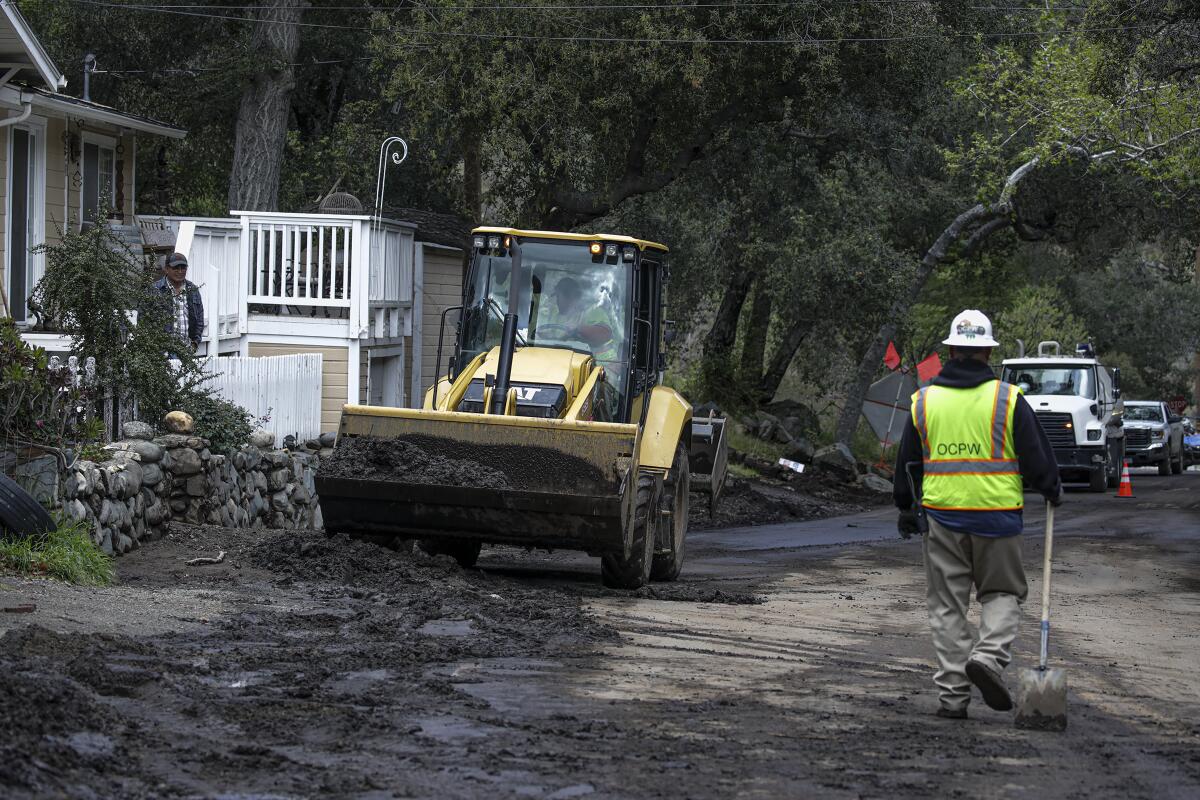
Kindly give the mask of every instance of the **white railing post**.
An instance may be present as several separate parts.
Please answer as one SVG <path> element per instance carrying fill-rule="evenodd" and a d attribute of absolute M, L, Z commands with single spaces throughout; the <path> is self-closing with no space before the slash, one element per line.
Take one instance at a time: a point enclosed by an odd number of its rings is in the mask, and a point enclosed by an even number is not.
<path fill-rule="evenodd" d="M 255 287 L 250 286 L 251 277 L 254 273 L 250 265 L 252 251 L 251 230 L 250 217 L 243 215 L 241 219 L 241 227 L 240 256 L 238 260 L 237 280 L 239 304 L 238 309 L 237 334 L 244 335 L 248 330 L 248 297 Z M 261 254 L 261 243 L 256 250 Z"/>

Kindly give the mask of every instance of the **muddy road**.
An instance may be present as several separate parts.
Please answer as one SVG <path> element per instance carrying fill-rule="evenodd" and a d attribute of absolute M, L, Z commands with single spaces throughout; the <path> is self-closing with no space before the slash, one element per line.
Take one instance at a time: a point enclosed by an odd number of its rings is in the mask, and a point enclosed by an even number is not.
<path fill-rule="evenodd" d="M 0 615 L 0 796 L 9 797 L 385 798 L 402 797 L 680 798 L 1197 797 L 1200 785 L 1200 472 L 1165 478 L 1134 472 L 1135 500 L 1072 493 L 1059 515 L 1053 658 L 1068 670 L 1071 692 L 1070 728 L 1064 735 L 1016 731 L 1009 715 L 990 711 L 976 697 L 968 721 L 937 720 L 918 543 L 895 539 L 893 513 L 886 510 L 787 525 L 696 532 L 680 583 L 633 595 L 604 591 L 593 559 L 486 548 L 478 570 L 461 571 L 451 561 L 321 537 L 176 526 L 171 535 L 117 561 L 121 584 L 101 591 L 2 576 L 2 606 L 36 602 L 36 612 Z M 1039 591 L 1041 513 L 1030 511 L 1024 549 L 1033 598 Z M 1036 658 L 1036 609 L 1027 607 L 1015 668 Z M 185 559 L 229 551 L 222 565 L 187 567 Z"/>

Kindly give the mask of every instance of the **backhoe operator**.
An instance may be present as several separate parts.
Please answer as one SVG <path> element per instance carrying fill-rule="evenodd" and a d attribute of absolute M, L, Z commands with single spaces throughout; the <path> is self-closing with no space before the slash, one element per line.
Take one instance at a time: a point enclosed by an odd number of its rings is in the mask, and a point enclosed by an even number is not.
<path fill-rule="evenodd" d="M 1023 478 L 1055 506 L 1062 502 L 1062 487 L 1053 451 L 1034 413 L 1017 387 L 997 380 L 988 363 L 995 342 L 990 321 L 978 310 L 965 310 L 954 319 L 948 339 L 950 360 L 931 384 L 913 395 L 912 410 L 897 455 L 894 501 L 900 510 L 898 528 L 904 539 L 920 532 L 919 511 L 929 519 L 922 541 L 927 581 L 927 608 L 939 668 L 933 677 L 939 693 L 939 718 L 965 719 L 974 683 L 990 708 L 1009 711 L 1014 705 L 1001 673 L 1011 660 L 1011 646 L 1019 625 L 1020 605 L 1028 595 L 1018 536 L 1023 530 Z M 972 584 L 981 605 L 981 624 L 976 638 L 966 622 Z"/>
<path fill-rule="evenodd" d="M 583 301 L 581 288 L 578 282 L 570 277 L 561 277 L 555 285 L 552 302 L 544 304 L 540 309 L 536 333 L 539 337 L 559 340 L 574 339 L 587 343 L 597 361 L 610 362 L 618 359 L 615 327 L 608 312 L 601 305 L 589 305 Z"/>

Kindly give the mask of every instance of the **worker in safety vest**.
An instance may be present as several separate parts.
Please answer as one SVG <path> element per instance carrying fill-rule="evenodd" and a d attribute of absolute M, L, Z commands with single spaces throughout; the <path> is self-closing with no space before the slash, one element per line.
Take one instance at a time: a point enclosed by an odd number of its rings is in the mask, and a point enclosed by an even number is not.
<path fill-rule="evenodd" d="M 939 694 L 938 717 L 965 719 L 974 683 L 987 705 L 996 710 L 1010 710 L 1014 705 L 1001 673 L 1011 659 L 1011 645 L 1018 629 L 1020 609 L 1028 591 L 1021 559 L 1020 537 L 1023 527 L 1023 479 L 1055 506 L 1062 502 L 1062 485 L 1053 451 L 1035 415 L 1017 387 L 997 380 L 988 363 L 995 342 L 990 321 L 978 310 L 965 310 L 953 320 L 948 340 L 950 360 L 932 383 L 912 396 L 912 409 L 897 456 L 894 502 L 901 509 L 898 528 L 904 539 L 922 531 L 929 619 L 939 666 L 934 678 Z M 977 638 L 968 626 L 967 614 L 972 586 L 981 605 L 981 621 Z"/>
<path fill-rule="evenodd" d="M 553 299 L 539 309 L 536 336 L 542 339 L 565 340 L 577 340 L 587 343 L 597 361 L 610 362 L 618 359 L 617 330 L 611 317 L 603 307 L 584 302 L 580 285 L 574 278 L 564 277 L 559 279 L 553 291 Z"/>

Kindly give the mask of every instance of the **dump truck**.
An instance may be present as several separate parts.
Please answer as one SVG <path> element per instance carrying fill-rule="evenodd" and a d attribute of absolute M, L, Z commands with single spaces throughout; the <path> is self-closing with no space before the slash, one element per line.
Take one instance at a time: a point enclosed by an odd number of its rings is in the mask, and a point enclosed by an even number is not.
<path fill-rule="evenodd" d="M 438 337 L 438 374 L 419 409 L 348 405 L 343 410 L 333 459 L 390 446 L 403 449 L 403 457 L 359 475 L 336 472 L 316 479 L 326 530 L 364 538 L 417 539 L 425 551 L 450 555 L 466 567 L 474 564 L 484 543 L 580 550 L 600 559 L 602 581 L 611 588 L 636 589 L 651 580 L 674 581 L 683 567 L 691 492 L 707 494 L 711 512 L 725 484 L 727 453 L 724 418 L 712 411 L 695 417 L 691 403 L 662 381 L 673 328 L 665 313 L 670 254 L 666 245 L 622 235 L 569 233 L 481 226 L 473 231 L 461 306 L 445 309 Z M 457 315 L 452 346 L 445 335 L 449 316 Z"/>

